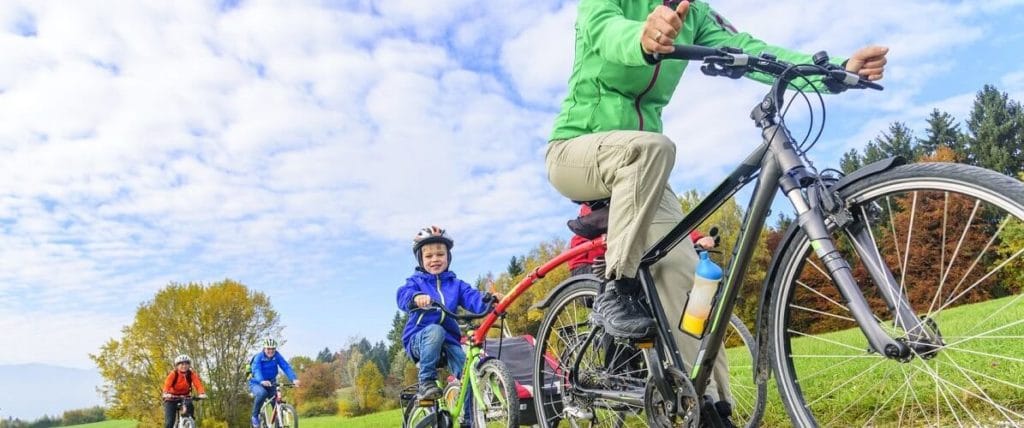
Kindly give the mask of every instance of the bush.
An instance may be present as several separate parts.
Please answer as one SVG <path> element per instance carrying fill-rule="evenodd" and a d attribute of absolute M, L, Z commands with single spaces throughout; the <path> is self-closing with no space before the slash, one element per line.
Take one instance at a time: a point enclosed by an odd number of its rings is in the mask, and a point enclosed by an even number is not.
<path fill-rule="evenodd" d="M 225 421 L 214 419 L 210 419 L 204 418 L 201 422 L 201 426 L 205 428 L 229 428 L 229 424 Z"/>
<path fill-rule="evenodd" d="M 95 407 L 80 409 L 69 410 L 64 412 L 62 417 L 63 425 L 76 425 L 100 422 L 106 420 L 105 409 L 100 406 L 95 406 Z"/>
<path fill-rule="evenodd" d="M 359 414 L 359 410 L 358 405 L 354 400 L 350 399 L 342 399 L 338 404 L 338 415 L 345 417 L 350 417 L 355 416 Z"/>
<path fill-rule="evenodd" d="M 300 404 L 297 409 L 299 416 L 306 417 L 332 415 L 338 414 L 338 403 L 333 399 L 311 399 Z"/>

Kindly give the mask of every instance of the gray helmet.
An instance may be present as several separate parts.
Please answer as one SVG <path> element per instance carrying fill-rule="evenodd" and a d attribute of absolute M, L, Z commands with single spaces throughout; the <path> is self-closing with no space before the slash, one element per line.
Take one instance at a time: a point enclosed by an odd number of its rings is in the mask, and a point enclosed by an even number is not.
<path fill-rule="evenodd" d="M 174 360 L 174 365 L 176 366 L 181 363 L 191 363 L 190 357 L 184 354 L 182 354 L 177 356 Z"/>

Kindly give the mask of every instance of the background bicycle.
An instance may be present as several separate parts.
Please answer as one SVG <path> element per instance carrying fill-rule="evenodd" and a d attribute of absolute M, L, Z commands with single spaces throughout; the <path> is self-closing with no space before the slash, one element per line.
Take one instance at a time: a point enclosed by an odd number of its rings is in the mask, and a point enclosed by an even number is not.
<path fill-rule="evenodd" d="M 283 388 L 295 386 L 294 385 L 285 383 L 286 384 L 274 384 L 275 393 L 262 404 L 259 414 L 259 423 L 262 428 L 298 428 L 298 417 L 295 408 L 283 398 Z"/>
<path fill-rule="evenodd" d="M 173 395 L 170 397 L 165 399 L 165 401 L 173 401 L 177 402 L 177 408 L 175 421 L 173 426 L 176 428 L 195 428 L 197 425 L 194 418 L 188 415 L 188 408 L 194 406 L 194 403 L 200 401 L 201 397 L 195 397 L 188 395 Z"/>

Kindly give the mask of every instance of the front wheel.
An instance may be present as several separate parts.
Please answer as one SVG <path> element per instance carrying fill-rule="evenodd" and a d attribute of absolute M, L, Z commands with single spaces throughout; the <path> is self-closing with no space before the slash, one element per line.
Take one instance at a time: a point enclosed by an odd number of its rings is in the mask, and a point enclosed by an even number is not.
<path fill-rule="evenodd" d="M 914 351 L 906 362 L 887 358 L 872 350 L 806 235 L 800 230 L 780 250 L 769 315 L 773 362 L 780 395 L 795 426 L 966 426 L 1019 426 L 1024 423 L 1024 247 L 1024 183 L 988 170 L 964 165 L 920 163 L 902 166 L 855 182 L 838 191 L 848 213 L 829 219 L 833 241 L 847 261 L 879 325 L 896 340 L 906 341 Z M 885 266 L 913 311 L 931 335 L 941 339 L 933 348 L 920 344 L 898 326 L 865 265 L 863 253 L 870 263 Z"/>
<path fill-rule="evenodd" d="M 289 404 L 281 404 L 279 407 L 279 413 L 277 421 L 277 428 L 298 428 L 298 417 L 295 408 Z"/>
<path fill-rule="evenodd" d="M 178 422 L 177 427 L 180 428 L 194 428 L 197 426 L 196 425 L 193 419 L 189 417 L 182 417 Z"/>
<path fill-rule="evenodd" d="M 473 398 L 473 412 L 476 428 L 490 427 L 499 428 L 519 426 L 519 401 L 514 380 L 504 363 L 499 360 L 492 359 L 484 362 L 477 371 L 477 382 L 481 396 Z"/>

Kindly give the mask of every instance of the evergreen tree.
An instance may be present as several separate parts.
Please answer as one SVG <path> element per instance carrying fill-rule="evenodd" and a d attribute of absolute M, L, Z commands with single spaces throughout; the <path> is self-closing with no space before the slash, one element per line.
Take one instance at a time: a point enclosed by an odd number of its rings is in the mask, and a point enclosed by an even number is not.
<path fill-rule="evenodd" d="M 925 131 L 926 137 L 917 139 L 917 156 L 932 156 L 939 147 L 947 147 L 951 149 L 959 155 L 964 155 L 964 136 L 955 120 L 954 116 L 934 108 L 927 120 L 928 127 Z"/>
<path fill-rule="evenodd" d="M 966 122 L 969 133 L 967 153 L 967 162 L 1015 177 L 1024 168 L 1024 115 L 1020 103 L 1009 99 L 1008 95 L 987 84 L 977 95 L 972 109 Z"/>

